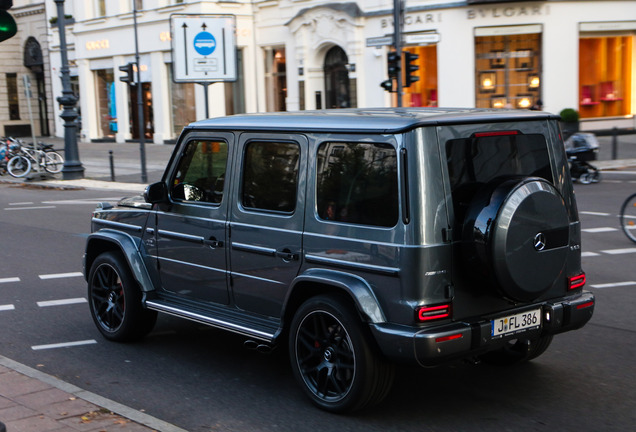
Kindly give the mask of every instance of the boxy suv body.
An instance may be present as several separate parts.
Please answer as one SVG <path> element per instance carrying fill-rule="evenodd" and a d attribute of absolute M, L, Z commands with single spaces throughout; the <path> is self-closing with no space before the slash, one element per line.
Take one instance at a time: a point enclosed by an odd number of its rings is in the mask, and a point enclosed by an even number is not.
<path fill-rule="evenodd" d="M 546 350 L 554 334 L 580 328 L 593 316 L 594 296 L 582 289 L 586 279 L 581 267 L 580 223 L 557 117 L 547 113 L 461 109 L 362 109 L 234 116 L 195 122 L 183 130 L 161 182 L 149 185 L 143 197 L 124 199 L 116 207 L 104 204 L 95 211 L 84 257 L 90 308 L 97 327 L 107 339 L 123 341 L 142 337 L 152 329 L 159 311 L 242 334 L 252 346 L 288 345 L 294 375 L 310 399 L 323 409 L 341 413 L 379 402 L 390 390 L 395 362 L 431 366 L 467 357 L 503 364 L 532 359 Z"/>

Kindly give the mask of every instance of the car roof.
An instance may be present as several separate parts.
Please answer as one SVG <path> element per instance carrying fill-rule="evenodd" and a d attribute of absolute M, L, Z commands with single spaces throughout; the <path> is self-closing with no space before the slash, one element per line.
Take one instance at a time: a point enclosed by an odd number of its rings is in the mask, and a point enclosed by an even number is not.
<path fill-rule="evenodd" d="M 214 118 L 199 121 L 189 124 L 188 129 L 246 130 L 259 131 L 312 132 L 388 133 L 398 133 L 422 126 L 471 123 L 485 123 L 538 120 L 559 117 L 549 113 L 537 111 L 465 108 L 367 108 L 365 109 L 343 109 L 266 113 L 245 114 Z"/>

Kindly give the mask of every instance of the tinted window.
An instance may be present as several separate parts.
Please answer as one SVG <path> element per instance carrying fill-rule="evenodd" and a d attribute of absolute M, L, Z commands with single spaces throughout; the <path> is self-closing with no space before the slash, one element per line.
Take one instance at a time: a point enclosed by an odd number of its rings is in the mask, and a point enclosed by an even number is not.
<path fill-rule="evenodd" d="M 446 153 L 454 206 L 458 219 L 462 220 L 466 209 L 475 192 L 483 185 L 495 179 L 503 179 L 507 177 L 530 176 L 541 177 L 553 183 L 547 144 L 543 135 L 535 134 L 522 134 L 514 132 L 475 134 L 471 137 L 446 141 Z"/>
<path fill-rule="evenodd" d="M 397 159 L 395 150 L 390 144 L 372 143 L 322 143 L 318 150 L 317 173 L 317 202 L 318 214 L 321 219 L 376 226 L 391 227 L 397 223 L 398 217 Z"/>
<path fill-rule="evenodd" d="M 187 145 L 179 163 L 177 172 L 172 183 L 171 192 L 172 198 L 176 200 L 208 202 L 213 203 L 220 203 L 222 200 L 228 152 L 227 142 L 217 141 L 191 141 Z"/>
<path fill-rule="evenodd" d="M 297 143 L 283 142 L 249 142 L 246 147 L 243 166 L 242 205 L 246 208 L 289 213 L 293 212 L 296 206 L 296 200 L 300 154 L 300 148 Z"/>

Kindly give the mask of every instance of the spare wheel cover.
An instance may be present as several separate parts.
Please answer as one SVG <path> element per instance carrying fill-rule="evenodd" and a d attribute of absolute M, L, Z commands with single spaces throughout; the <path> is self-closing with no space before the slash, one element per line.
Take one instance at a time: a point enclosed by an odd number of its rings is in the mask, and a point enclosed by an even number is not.
<path fill-rule="evenodd" d="M 530 301 L 536 299 L 549 290 L 563 270 L 567 258 L 569 243 L 569 219 L 564 200 L 556 189 L 547 181 L 535 178 L 522 181 L 511 190 L 499 209 L 496 221 L 491 228 L 491 261 L 494 273 L 500 288 L 508 297 L 518 301 Z"/>

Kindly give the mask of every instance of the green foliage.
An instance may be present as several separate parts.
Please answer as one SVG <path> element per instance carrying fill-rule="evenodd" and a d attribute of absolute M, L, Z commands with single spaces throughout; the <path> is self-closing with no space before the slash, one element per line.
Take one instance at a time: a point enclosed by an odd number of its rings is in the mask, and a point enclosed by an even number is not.
<path fill-rule="evenodd" d="M 560 112 L 561 120 L 565 123 L 575 123 L 579 121 L 579 115 L 577 111 L 571 108 L 568 108 L 564 109 Z"/>

